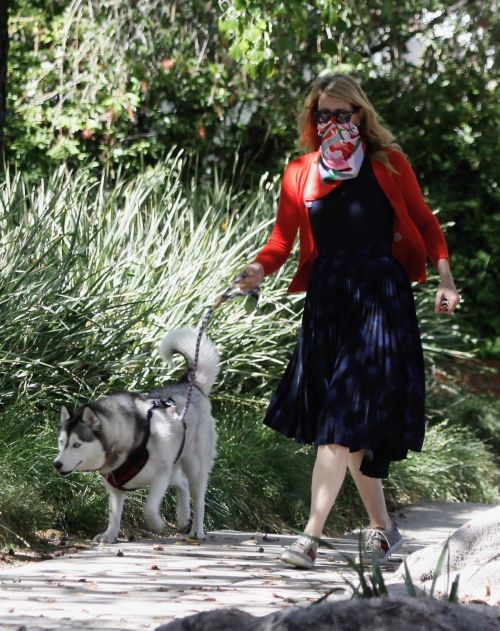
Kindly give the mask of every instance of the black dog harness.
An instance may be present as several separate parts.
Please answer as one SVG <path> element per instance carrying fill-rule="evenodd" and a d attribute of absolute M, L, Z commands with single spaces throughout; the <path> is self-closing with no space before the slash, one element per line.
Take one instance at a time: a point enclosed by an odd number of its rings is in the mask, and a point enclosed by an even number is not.
<path fill-rule="evenodd" d="M 151 408 L 148 410 L 143 438 L 140 445 L 133 451 L 129 455 L 125 462 L 114 470 L 106 474 L 101 474 L 109 484 L 118 489 L 127 491 L 122 487 L 135 477 L 144 467 L 148 461 L 149 457 L 147 446 L 150 436 L 150 426 L 153 413 L 155 409 L 165 409 L 174 406 L 175 402 L 170 396 L 166 401 L 162 399 L 155 399 L 151 400 Z M 182 441 L 174 462 L 175 465 L 181 457 L 185 445 L 187 425 L 182 417 L 183 431 L 183 436 Z"/>

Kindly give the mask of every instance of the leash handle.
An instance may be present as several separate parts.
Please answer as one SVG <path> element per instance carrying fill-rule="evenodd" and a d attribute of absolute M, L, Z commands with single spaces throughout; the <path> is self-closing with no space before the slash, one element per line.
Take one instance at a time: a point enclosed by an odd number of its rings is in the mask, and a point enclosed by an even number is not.
<path fill-rule="evenodd" d="M 248 276 L 244 271 L 237 276 L 231 284 L 230 284 L 219 298 L 219 302 L 217 306 L 226 300 L 231 298 L 247 296 L 251 296 L 258 297 L 260 290 L 258 286 L 250 290 L 246 291 L 240 289 L 236 291 L 232 291 L 242 280 Z"/>

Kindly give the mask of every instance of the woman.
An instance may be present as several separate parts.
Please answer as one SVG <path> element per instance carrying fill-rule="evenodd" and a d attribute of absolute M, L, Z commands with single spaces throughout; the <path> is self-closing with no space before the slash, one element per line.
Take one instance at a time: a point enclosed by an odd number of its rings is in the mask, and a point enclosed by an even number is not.
<path fill-rule="evenodd" d="M 389 131 L 382 126 L 366 94 L 353 78 L 338 73 L 319 77 L 307 96 L 300 122 L 301 144 L 311 151 L 288 164 L 283 177 L 277 219 L 268 242 L 245 271 L 247 276 L 241 283 L 242 290 L 252 289 L 287 260 L 298 230 L 300 234 L 299 266 L 288 292 L 307 290 L 301 332 L 294 353 L 266 413 L 265 424 L 298 442 L 318 446 L 313 472 L 310 516 L 303 535 L 281 554 L 281 560 L 298 567 L 311 568 L 316 560 L 317 542 L 349 468 L 369 517 L 370 525 L 364 537 L 365 552 L 375 553 L 382 563 L 401 545 L 401 536 L 388 514 L 381 480 L 388 476 L 390 462 L 406 458 L 408 450 L 421 451 L 424 435 L 424 364 L 410 281 L 425 282 L 427 257 L 431 258 L 440 277 L 434 311 L 451 315 L 460 300 L 451 274 L 445 240 L 437 221 L 423 199 L 415 174 Z"/>

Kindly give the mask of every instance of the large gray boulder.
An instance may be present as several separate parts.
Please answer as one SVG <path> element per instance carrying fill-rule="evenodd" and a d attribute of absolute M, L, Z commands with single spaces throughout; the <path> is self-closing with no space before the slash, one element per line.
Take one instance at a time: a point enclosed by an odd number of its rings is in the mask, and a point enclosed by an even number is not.
<path fill-rule="evenodd" d="M 447 596 L 454 578 L 459 574 L 459 587 L 458 594 L 461 602 L 480 602 L 490 605 L 500 605 L 500 505 L 468 522 L 450 534 L 448 541 L 448 550 L 442 572 L 435 584 L 435 596 Z M 429 593 L 434 576 L 437 563 L 446 541 L 426 547 L 412 554 L 405 560 L 415 586 Z M 404 565 L 401 566 L 390 580 L 391 584 L 399 585 L 399 589 L 389 586 L 389 593 L 401 594 L 401 586 L 404 581 Z"/>
<path fill-rule="evenodd" d="M 463 606 L 429 598 L 386 598 L 358 599 L 328 602 L 303 608 L 291 608 L 261 617 L 257 617 L 233 608 L 215 610 L 186 617 L 159 627 L 155 631 L 349 631 L 420 631 L 424 629 L 444 631 L 500 631 L 500 621 Z"/>

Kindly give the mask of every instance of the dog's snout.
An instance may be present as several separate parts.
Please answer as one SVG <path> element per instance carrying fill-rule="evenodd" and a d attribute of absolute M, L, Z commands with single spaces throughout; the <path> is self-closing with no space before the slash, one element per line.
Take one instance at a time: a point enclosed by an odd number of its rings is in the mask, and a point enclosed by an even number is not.
<path fill-rule="evenodd" d="M 56 460 L 53 463 L 53 465 L 57 471 L 60 471 L 62 467 L 62 463 L 60 461 Z"/>

